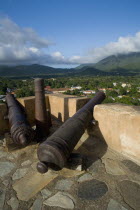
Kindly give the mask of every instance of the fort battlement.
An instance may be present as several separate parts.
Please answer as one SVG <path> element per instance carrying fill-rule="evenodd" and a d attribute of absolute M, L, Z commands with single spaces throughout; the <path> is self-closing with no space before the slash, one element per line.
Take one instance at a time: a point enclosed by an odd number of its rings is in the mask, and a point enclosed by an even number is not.
<path fill-rule="evenodd" d="M 119 104 L 103 104 L 99 105 L 96 105 L 94 111 L 94 118 L 97 122 L 95 126 L 92 126 L 92 135 L 100 139 L 102 138 L 106 143 L 109 148 L 122 154 L 127 156 L 129 158 L 138 163 L 140 163 L 140 121 L 140 107 L 136 106 L 131 106 Z M 86 97 L 71 97 L 66 95 L 58 94 L 49 94 L 44 97 L 49 101 L 52 116 L 61 121 L 64 122 L 70 117 L 85 104 L 90 100 Z M 35 125 L 35 97 L 26 97 L 24 98 L 18 98 L 19 102 L 24 106 L 27 114 L 27 117 L 31 125 Z M 0 104 L 0 133 L 1 135 L 10 130 L 9 129 L 8 121 L 4 120 L 4 117 L 7 113 L 7 109 L 6 104 Z M 86 132 L 86 138 L 90 135 Z"/>

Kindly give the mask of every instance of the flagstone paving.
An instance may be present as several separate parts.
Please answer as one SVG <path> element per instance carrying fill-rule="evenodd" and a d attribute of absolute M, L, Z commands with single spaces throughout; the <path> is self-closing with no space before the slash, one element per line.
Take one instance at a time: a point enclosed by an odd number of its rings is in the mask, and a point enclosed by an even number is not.
<path fill-rule="evenodd" d="M 90 137 L 86 142 L 82 139 L 87 137 L 84 133 L 84 136 L 77 146 L 66 167 L 60 171 L 54 171 L 50 170 L 45 174 L 39 174 L 36 169 L 37 157 L 36 153 L 38 144 L 32 144 L 24 148 L 19 148 L 12 150 L 5 148 L 5 137 L 1 137 L 0 152 L 0 210 L 48 210 L 71 209 L 82 210 L 80 209 L 93 210 L 140 210 L 140 166 L 110 150 L 105 147 L 105 144 L 96 138 Z M 83 167 L 84 171 L 80 171 Z M 53 132 L 55 130 L 53 126 Z M 3 138 L 4 142 L 1 142 Z M 100 152 L 100 147 L 101 149 L 101 155 Z"/>

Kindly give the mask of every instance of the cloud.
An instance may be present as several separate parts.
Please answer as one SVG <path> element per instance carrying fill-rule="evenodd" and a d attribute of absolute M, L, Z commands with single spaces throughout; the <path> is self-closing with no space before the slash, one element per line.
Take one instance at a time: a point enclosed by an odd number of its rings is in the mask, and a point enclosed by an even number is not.
<path fill-rule="evenodd" d="M 33 64 L 35 63 L 48 65 L 59 64 L 73 64 L 92 63 L 96 62 L 110 55 L 125 54 L 132 52 L 140 52 L 140 31 L 133 36 L 121 37 L 115 42 L 111 42 L 102 47 L 98 48 L 91 49 L 88 53 L 82 56 L 76 55 L 71 56 L 73 57 L 66 58 L 61 52 L 57 51 L 51 54 L 47 53 L 47 48 L 53 44 L 53 43 L 46 39 L 40 36 L 31 28 L 24 28 L 20 27 L 10 19 L 6 17 L 0 17 L 0 64 L 12 65 L 25 64 Z"/>
<path fill-rule="evenodd" d="M 50 42 L 45 38 L 40 37 L 32 28 L 22 28 L 8 18 L 4 17 L 5 18 L 0 18 L 0 64 L 10 64 L 35 63 L 42 62 L 45 58 L 47 59 L 52 56 L 46 55 L 45 54 L 43 50 L 44 48 L 48 48 L 52 43 Z"/>
<path fill-rule="evenodd" d="M 75 63 L 76 61 L 79 63 L 92 63 L 97 62 L 102 59 L 106 57 L 111 55 L 126 54 L 134 52 L 140 52 L 140 32 L 139 32 L 134 35 L 136 36 L 133 36 L 119 37 L 117 41 L 115 42 L 111 42 L 102 47 L 98 48 L 91 49 L 86 55 L 82 57 L 74 56 L 73 59 L 75 59 Z"/>

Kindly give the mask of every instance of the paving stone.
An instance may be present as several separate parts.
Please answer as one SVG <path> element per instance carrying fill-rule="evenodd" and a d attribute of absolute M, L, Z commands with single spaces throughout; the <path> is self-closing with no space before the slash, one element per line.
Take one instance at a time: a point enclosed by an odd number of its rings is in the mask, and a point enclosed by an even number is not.
<path fill-rule="evenodd" d="M 16 197 L 12 197 L 7 203 L 10 207 L 11 205 L 12 210 L 18 210 L 19 202 L 17 198 Z"/>
<path fill-rule="evenodd" d="M 108 189 L 107 185 L 103 182 L 99 181 L 95 179 L 92 180 L 83 182 L 79 184 L 78 191 L 78 196 L 83 199 L 90 200 L 95 200 L 100 198 L 104 195 L 105 195 L 108 190 Z"/>
<path fill-rule="evenodd" d="M 65 180 L 59 180 L 56 184 L 55 189 L 63 191 L 67 191 L 70 190 L 70 189 L 74 183 L 72 180 L 68 180 L 64 179 Z"/>
<path fill-rule="evenodd" d="M 57 174 L 50 171 L 44 174 L 41 174 L 37 172 L 32 171 L 27 174 L 21 179 L 17 181 L 13 184 L 13 189 L 17 192 L 17 196 L 19 200 L 28 201 L 30 199 L 43 188 L 58 176 Z"/>
<path fill-rule="evenodd" d="M 0 210 L 3 210 L 3 208 L 5 200 L 6 190 L 4 189 L 0 189 Z"/>
<path fill-rule="evenodd" d="M 86 163 L 84 163 L 88 166 L 86 168 L 88 169 L 86 170 L 92 173 L 98 173 L 99 169 L 102 167 L 103 167 L 102 161 L 99 159 L 93 162 L 93 160 L 86 160 Z"/>
<path fill-rule="evenodd" d="M 80 175 L 84 173 L 84 171 L 78 171 L 70 169 L 64 168 L 62 170 L 58 171 L 58 174 L 61 176 L 67 177 L 67 178 L 76 176 Z"/>
<path fill-rule="evenodd" d="M 31 164 L 32 162 L 29 160 L 25 161 L 20 165 L 23 166 L 27 166 Z"/>
<path fill-rule="evenodd" d="M 119 183 L 121 193 L 123 197 L 125 202 L 131 207 L 136 210 L 139 210 L 140 208 L 140 185 L 138 183 L 130 181 L 131 180 L 124 180 Z"/>
<path fill-rule="evenodd" d="M 109 174 L 114 175 L 125 175 L 125 172 L 124 171 L 115 160 L 109 159 L 104 159 L 103 161 L 105 165 L 106 172 Z"/>
<path fill-rule="evenodd" d="M 6 186 L 8 186 L 9 182 L 9 180 L 4 180 L 2 183 Z"/>
<path fill-rule="evenodd" d="M 82 175 L 78 180 L 78 182 L 88 181 L 94 178 L 93 177 L 91 174 L 85 173 L 87 174 Z"/>
<path fill-rule="evenodd" d="M 123 160 L 122 162 L 130 171 L 135 173 L 139 175 L 140 175 L 140 166 L 133 162 L 134 161 L 128 160 Z"/>
<path fill-rule="evenodd" d="M 37 171 L 37 166 L 38 160 L 34 162 L 31 166 L 31 168 L 35 171 Z"/>
<path fill-rule="evenodd" d="M 110 199 L 107 209 L 108 210 L 128 210 L 126 208 L 121 205 L 121 204 L 116 201 L 112 199 Z"/>
<path fill-rule="evenodd" d="M 0 162 L 0 177 L 3 177 L 9 174 L 16 166 L 14 163 L 5 161 L 6 162 Z"/>
<path fill-rule="evenodd" d="M 41 210 L 42 208 L 42 199 L 41 198 L 37 198 L 34 202 L 32 208 L 31 206 L 31 210 Z"/>
<path fill-rule="evenodd" d="M 7 152 L 0 150 L 0 158 L 3 158 L 7 156 L 9 154 Z"/>
<path fill-rule="evenodd" d="M 43 199 L 46 199 L 51 196 L 52 192 L 51 191 L 47 189 L 43 189 L 42 191 L 41 189 L 41 192 Z"/>
<path fill-rule="evenodd" d="M 25 176 L 25 174 L 30 170 L 28 168 L 24 168 L 22 169 L 17 169 L 15 173 L 13 174 L 12 179 L 15 180 L 19 179 Z"/>
<path fill-rule="evenodd" d="M 66 209 L 74 209 L 75 204 L 74 199 L 70 194 L 62 192 L 57 192 L 55 195 L 50 198 L 49 198 L 46 200 L 45 200 L 43 204 L 48 206 L 55 207 L 60 207 Z"/>

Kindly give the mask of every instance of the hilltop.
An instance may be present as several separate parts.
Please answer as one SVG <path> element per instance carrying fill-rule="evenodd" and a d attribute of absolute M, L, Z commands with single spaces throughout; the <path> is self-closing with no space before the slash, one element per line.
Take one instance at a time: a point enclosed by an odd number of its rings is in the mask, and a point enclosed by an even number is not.
<path fill-rule="evenodd" d="M 140 52 L 136 52 L 138 53 L 121 54 L 109 56 L 103 59 L 96 63 L 92 64 L 83 64 L 77 67 L 79 69 L 81 69 L 86 70 L 90 68 L 91 70 L 92 68 L 94 69 L 92 70 L 97 69 L 104 72 L 117 73 L 122 73 L 124 74 L 129 73 L 133 73 L 135 74 L 140 73 Z"/>
<path fill-rule="evenodd" d="M 95 76 L 100 75 L 104 76 L 105 75 L 135 75 L 140 75 L 140 52 L 136 53 L 124 54 L 114 55 L 110 56 L 103 59 L 96 63 L 84 64 L 77 66 L 79 67 L 69 69 L 59 68 L 53 68 L 53 67 L 36 64 L 30 65 L 10 66 L 0 66 L 0 76 L 5 77 L 22 78 L 27 77 L 27 78 L 40 76 L 41 77 L 45 77 L 76 76 L 80 76 L 91 75 Z"/>

